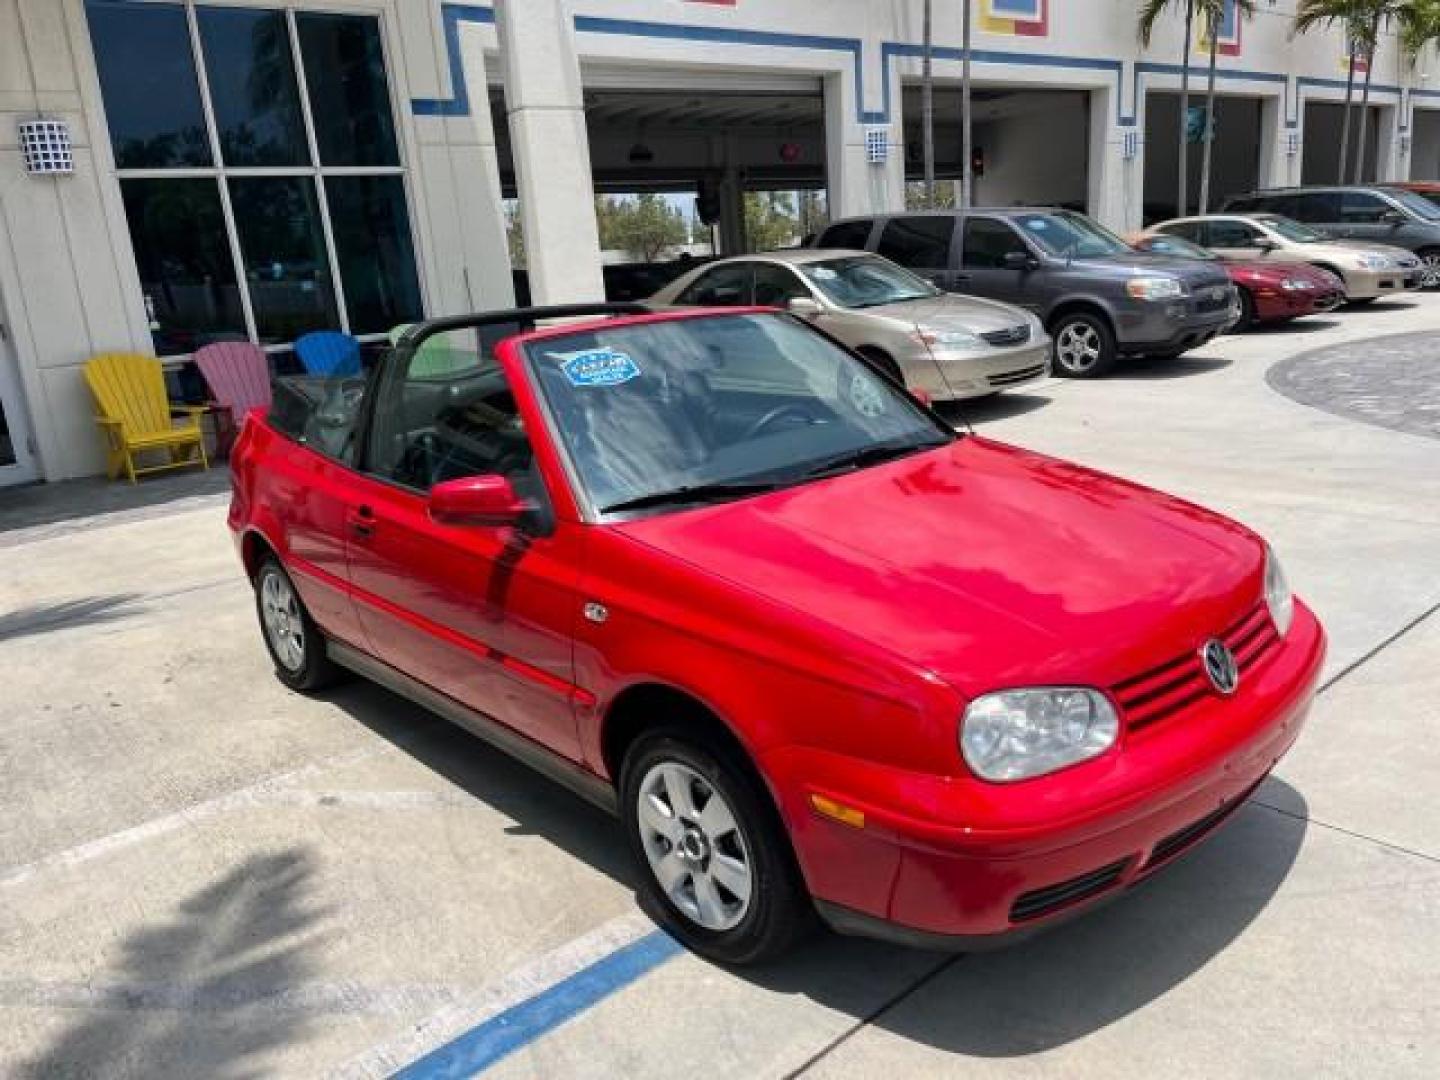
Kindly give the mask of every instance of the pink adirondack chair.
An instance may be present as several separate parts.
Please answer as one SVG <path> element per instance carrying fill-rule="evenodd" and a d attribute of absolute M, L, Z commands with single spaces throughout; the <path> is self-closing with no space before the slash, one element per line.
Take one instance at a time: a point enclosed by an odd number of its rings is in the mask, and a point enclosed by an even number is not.
<path fill-rule="evenodd" d="M 244 416 L 254 407 L 269 408 L 272 397 L 268 359 L 262 350 L 250 342 L 230 341 L 205 345 L 194 354 L 195 362 L 209 388 L 217 406 L 217 440 L 222 454 L 228 454 Z"/>

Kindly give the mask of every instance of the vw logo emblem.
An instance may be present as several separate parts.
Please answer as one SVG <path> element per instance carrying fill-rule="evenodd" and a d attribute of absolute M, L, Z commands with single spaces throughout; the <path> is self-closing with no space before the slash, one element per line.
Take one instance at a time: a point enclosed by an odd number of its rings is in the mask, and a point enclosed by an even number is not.
<path fill-rule="evenodd" d="M 1239 676 L 1237 664 L 1231 651 L 1222 641 L 1211 639 L 1200 649 L 1200 658 L 1210 681 L 1217 691 L 1225 695 L 1233 694 L 1238 684 Z"/>

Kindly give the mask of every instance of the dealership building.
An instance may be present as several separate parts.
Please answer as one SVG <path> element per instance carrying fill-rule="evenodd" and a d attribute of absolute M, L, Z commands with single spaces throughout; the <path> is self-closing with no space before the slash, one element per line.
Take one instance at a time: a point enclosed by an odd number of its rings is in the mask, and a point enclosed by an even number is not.
<path fill-rule="evenodd" d="M 900 208 L 920 169 L 921 0 L 495 0 L 491 5 L 434 0 L 0 0 L 0 485 L 98 473 L 105 457 L 81 371 L 89 356 L 118 351 L 159 354 L 177 373 L 206 341 L 249 338 L 283 360 L 297 335 L 330 327 L 373 341 L 414 318 L 512 305 L 515 285 L 507 249 L 506 208 L 514 205 L 523 229 L 528 291 L 536 304 L 601 299 L 604 290 L 592 194 L 649 191 L 702 195 L 722 253 L 747 250 L 742 197 L 751 190 L 823 191 L 832 217 Z M 1174 211 L 1183 25 L 1163 18 L 1148 49 L 1138 44 L 1136 0 L 972 0 L 975 204 L 1052 204 L 1081 208 L 1121 232 Z M 1292 35 L 1295 0 L 1257 0 L 1254 18 L 1220 26 L 1212 202 L 1252 187 L 1335 180 L 1347 62 L 1339 32 Z M 1440 178 L 1440 73 L 1431 50 L 1411 66 L 1392 35 L 1383 36 L 1371 75 L 1367 175 L 1380 179 Z M 960 0 L 936 0 L 934 64 L 938 175 L 959 176 Z M 1208 45 L 1197 26 L 1190 60 L 1192 92 L 1203 94 Z"/>

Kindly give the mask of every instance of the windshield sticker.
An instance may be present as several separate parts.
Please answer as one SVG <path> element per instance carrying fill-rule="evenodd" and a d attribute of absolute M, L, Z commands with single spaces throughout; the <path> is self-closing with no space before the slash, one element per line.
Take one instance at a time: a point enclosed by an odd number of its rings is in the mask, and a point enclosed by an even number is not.
<path fill-rule="evenodd" d="M 829 267 L 821 266 L 812 267 L 811 274 L 815 279 L 825 281 L 837 279 L 838 275 L 836 271 Z"/>
<path fill-rule="evenodd" d="M 641 369 L 629 354 L 612 348 L 598 348 L 570 354 L 555 353 L 550 355 L 560 360 L 561 369 L 571 384 L 578 387 L 613 386 L 627 382 L 641 375 Z"/>

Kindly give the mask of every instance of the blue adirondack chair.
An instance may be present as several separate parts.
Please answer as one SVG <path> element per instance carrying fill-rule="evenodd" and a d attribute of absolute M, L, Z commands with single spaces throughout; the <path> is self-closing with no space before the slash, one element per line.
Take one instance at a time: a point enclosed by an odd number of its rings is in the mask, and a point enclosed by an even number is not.
<path fill-rule="evenodd" d="M 345 333 L 325 330 L 307 333 L 295 341 L 294 349 L 308 375 L 323 377 L 341 377 L 357 375 L 361 372 L 360 345 L 357 339 Z"/>

